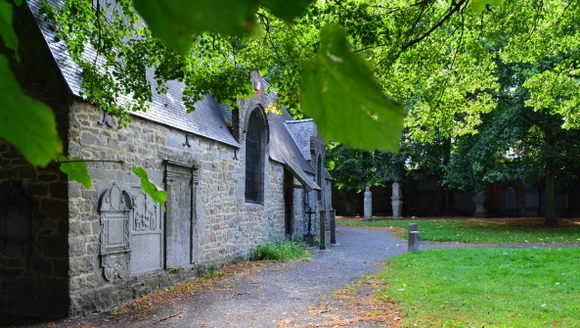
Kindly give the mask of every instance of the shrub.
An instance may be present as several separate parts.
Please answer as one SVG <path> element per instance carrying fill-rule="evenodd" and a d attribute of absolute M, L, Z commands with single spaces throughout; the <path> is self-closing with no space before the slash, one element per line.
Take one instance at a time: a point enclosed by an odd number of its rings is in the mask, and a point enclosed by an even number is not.
<path fill-rule="evenodd" d="M 303 242 L 297 242 L 286 239 L 285 241 L 263 244 L 258 246 L 251 255 L 250 260 L 267 260 L 283 262 L 302 260 L 308 259 L 311 255 L 306 249 L 306 244 Z"/>

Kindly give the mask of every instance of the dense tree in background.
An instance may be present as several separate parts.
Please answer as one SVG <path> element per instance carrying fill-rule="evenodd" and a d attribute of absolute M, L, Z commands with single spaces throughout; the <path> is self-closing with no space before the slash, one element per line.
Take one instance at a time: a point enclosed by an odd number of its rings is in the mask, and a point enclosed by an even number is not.
<path fill-rule="evenodd" d="M 401 146 L 423 167 L 442 177 L 443 183 L 469 189 L 512 174 L 506 170 L 510 161 L 502 156 L 506 149 L 516 151 L 524 164 L 536 163 L 535 169 L 527 169 L 528 176 L 545 177 L 547 206 L 554 195 L 551 181 L 563 171 L 573 172 L 574 138 L 580 126 L 578 107 L 580 3 L 573 0 L 477 0 L 423 1 L 339 0 L 319 1 L 307 7 L 308 1 L 299 2 L 305 12 L 290 12 L 283 1 L 232 1 L 228 12 L 218 12 L 204 2 L 177 0 L 155 9 L 155 3 L 144 0 L 118 0 L 115 5 L 89 1 L 66 0 L 63 8 L 43 7 L 47 18 L 54 21 L 75 62 L 84 69 L 83 89 L 86 98 L 128 122 L 130 110 L 145 110 L 154 90 L 163 93 L 167 81 L 178 80 L 186 84 L 183 99 L 190 110 L 203 94 L 211 93 L 221 101 L 236 107 L 235 99 L 252 95 L 247 82 L 250 71 L 260 70 L 280 97 L 279 102 L 297 116 L 302 116 L 301 100 L 325 110 L 310 112 L 318 124 L 369 150 L 392 148 L 399 130 L 397 106 L 386 100 L 379 106 L 375 87 L 405 107 L 405 137 Z M 370 170 L 361 166 L 363 172 L 383 172 L 375 163 L 380 153 L 363 154 L 354 152 L 353 156 L 370 165 Z M 82 56 L 86 46 L 99 53 L 99 60 Z M 200 20 L 182 13 L 194 10 L 209 15 Z M 331 89 L 325 83 L 304 85 L 305 76 L 316 82 L 331 82 Z M 376 183 L 354 179 L 349 184 L 359 186 Z M 249 37 L 237 32 L 234 25 L 250 31 Z M 359 108 L 357 115 L 342 109 L 348 101 L 348 108 Z M 142 24 L 135 7 L 150 25 L 150 29 Z M 123 103 L 116 101 L 131 94 L 133 100 Z M 0 0 L 0 9 L 4 14 L 7 0 Z M 375 80 L 361 73 L 369 68 Z M 347 47 L 342 33 L 335 23 L 345 30 Z M 382 131 L 387 142 L 379 142 Z M 386 109 L 385 113 L 374 110 L 380 107 Z M 505 123 L 514 118 L 518 124 Z M 352 52 L 365 59 L 368 66 Z M 357 168 L 352 162 L 345 167 Z M 153 73 L 154 83 L 148 78 Z"/>
<path fill-rule="evenodd" d="M 579 117 L 579 53 L 580 45 L 579 28 L 580 6 L 575 1 L 512 1 L 486 7 L 478 16 L 471 11 L 462 10 L 430 35 L 427 41 L 416 45 L 410 50 L 392 53 L 392 46 L 385 49 L 369 46 L 371 59 L 375 64 L 381 80 L 395 98 L 405 104 L 406 112 L 405 122 L 408 132 L 401 146 L 402 154 L 411 165 L 420 168 L 422 173 L 434 177 L 442 186 L 476 192 L 484 189 L 488 183 L 504 180 L 519 179 L 545 186 L 546 224 L 555 224 L 554 178 L 578 177 Z M 390 8 L 396 13 L 401 9 Z M 426 3 L 424 9 L 431 8 Z"/>
<path fill-rule="evenodd" d="M 366 186 L 380 185 L 387 181 L 400 181 L 404 178 L 403 161 L 404 159 L 402 154 L 394 154 L 389 152 L 371 151 L 373 152 L 352 149 L 344 145 L 333 143 L 329 143 L 326 148 L 326 166 L 333 176 L 334 184 L 339 188 L 354 189 L 359 191 L 363 190 Z"/>

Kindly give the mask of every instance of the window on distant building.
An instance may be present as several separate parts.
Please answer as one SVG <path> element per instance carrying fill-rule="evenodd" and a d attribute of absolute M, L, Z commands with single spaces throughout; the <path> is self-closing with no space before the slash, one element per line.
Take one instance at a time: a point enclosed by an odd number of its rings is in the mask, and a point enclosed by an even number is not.
<path fill-rule="evenodd" d="M 264 185 L 264 169 L 266 137 L 266 126 L 265 121 L 260 109 L 255 109 L 250 116 L 247 127 L 245 153 L 246 168 L 245 173 L 245 198 L 247 202 L 261 204 L 263 203 Z"/>

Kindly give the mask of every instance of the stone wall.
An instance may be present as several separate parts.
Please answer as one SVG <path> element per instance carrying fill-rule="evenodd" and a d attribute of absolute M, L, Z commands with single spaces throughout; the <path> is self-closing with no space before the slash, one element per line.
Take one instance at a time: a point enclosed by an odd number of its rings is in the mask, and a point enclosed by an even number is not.
<path fill-rule="evenodd" d="M 10 145 L 0 142 L 0 313 L 12 313 L 29 316 L 40 316 L 57 317 L 66 315 L 68 311 L 68 301 L 67 282 L 68 270 L 66 234 L 68 229 L 67 225 L 66 178 L 53 166 L 43 169 L 35 169 L 24 162 L 20 155 Z"/>
<path fill-rule="evenodd" d="M 0 314 L 16 314 L 28 316 L 61 317 L 68 313 L 68 249 L 66 238 L 68 232 L 67 181 L 56 165 L 52 164 L 45 168 L 34 168 L 26 162 L 15 148 L 0 139 Z M 25 6 L 15 6 L 14 26 L 20 40 L 18 61 L 9 53 L 12 70 L 27 95 L 49 105 L 56 114 L 58 128 L 61 138 L 66 137 L 68 126 L 65 114 L 70 96 L 61 77 L 55 69 L 41 35 L 34 32 L 37 27 Z"/>
<path fill-rule="evenodd" d="M 245 204 L 243 191 L 245 170 L 243 150 L 201 137 L 189 137 L 191 147 L 184 145 L 186 136 L 184 132 L 135 117 L 127 129 L 118 129 L 97 123 L 102 119 L 102 113 L 96 107 L 75 100 L 70 111 L 69 153 L 94 162 L 88 162 L 89 174 L 94 178 L 94 188 L 88 191 L 75 182 L 69 182 L 70 236 L 70 285 L 71 313 L 106 310 L 123 301 L 197 276 L 206 269 L 246 259 L 255 246 L 264 242 L 284 238 L 283 168 L 281 164 L 266 160 L 265 175 L 265 201 L 263 205 Z M 162 243 L 148 250 L 137 247 L 139 235 L 133 233 L 137 215 L 133 214 L 138 206 L 148 206 L 151 218 L 163 220 L 167 217 L 150 202 L 146 202 L 138 187 L 138 179 L 130 172 L 129 165 L 138 165 L 146 169 L 152 181 L 161 186 L 166 185 L 164 160 L 193 168 L 192 199 L 192 237 L 191 263 L 168 271 L 165 257 L 168 250 Z M 128 238 L 130 251 L 116 250 L 115 254 L 103 255 L 102 244 L 104 224 L 102 207 L 103 197 L 115 184 L 133 208 L 128 213 L 130 234 Z M 160 255 L 160 261 L 152 264 L 137 263 L 143 251 Z M 163 221 L 151 237 L 158 233 L 163 240 Z M 124 161 L 126 166 L 113 162 L 98 161 Z M 157 241 L 156 236 L 149 240 Z"/>
<path fill-rule="evenodd" d="M 304 196 L 305 190 L 300 188 L 296 188 L 293 192 L 294 197 L 293 208 L 293 225 L 294 229 L 293 236 L 296 239 L 302 239 L 304 235 L 307 231 L 307 218 L 305 214 L 305 201 Z M 294 185 L 299 185 L 300 183 L 295 177 L 293 180 Z"/>

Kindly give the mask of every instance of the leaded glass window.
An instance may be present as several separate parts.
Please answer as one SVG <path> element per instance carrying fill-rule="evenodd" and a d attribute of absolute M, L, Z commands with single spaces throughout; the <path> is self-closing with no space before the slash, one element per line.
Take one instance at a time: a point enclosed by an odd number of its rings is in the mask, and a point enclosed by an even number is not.
<path fill-rule="evenodd" d="M 255 109 L 251 115 L 248 124 L 246 136 L 246 159 L 245 198 L 247 202 L 262 204 L 263 202 L 264 176 L 265 141 L 266 139 L 265 123 L 262 115 L 259 109 Z"/>

